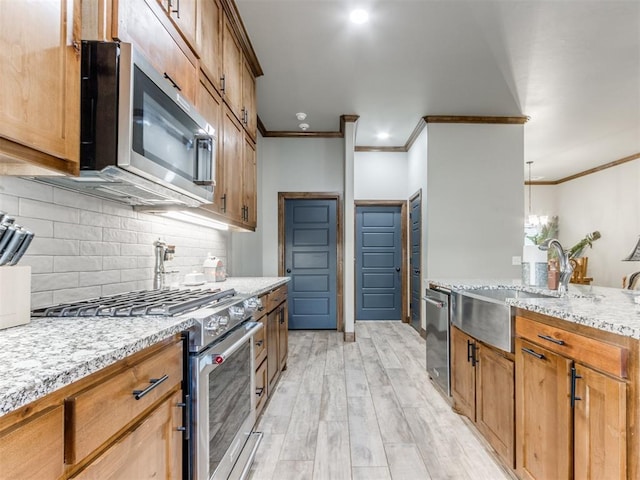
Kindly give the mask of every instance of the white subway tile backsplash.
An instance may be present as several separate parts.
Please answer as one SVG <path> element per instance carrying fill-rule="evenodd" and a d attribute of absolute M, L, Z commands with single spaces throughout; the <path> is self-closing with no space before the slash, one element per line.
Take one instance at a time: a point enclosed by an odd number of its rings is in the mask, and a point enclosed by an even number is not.
<path fill-rule="evenodd" d="M 115 269 L 120 270 L 129 268 L 135 260 L 135 257 L 108 256 L 103 257 L 103 262 L 102 266 L 103 270 L 113 270 Z"/>
<path fill-rule="evenodd" d="M 121 244 L 117 243 L 100 242 L 86 241 L 80 241 L 80 255 L 99 256 L 115 256 L 120 255 Z"/>
<path fill-rule="evenodd" d="M 92 287 L 88 287 L 67 289 L 55 290 L 53 292 L 53 302 L 54 304 L 84 300 L 101 296 L 101 286 L 94 286 Z"/>
<path fill-rule="evenodd" d="M 149 278 L 153 276 L 153 269 L 149 268 L 150 269 L 135 268 L 131 269 L 120 270 L 121 274 L 121 279 L 123 282 L 128 281 L 143 280 Z"/>
<path fill-rule="evenodd" d="M 36 236 L 22 264 L 32 266 L 32 309 L 62 302 L 74 301 L 153 287 L 153 274 L 155 262 L 153 243 L 159 237 L 176 247 L 175 259 L 167 263 L 167 271 L 178 271 L 180 280 L 191 271 L 201 271 L 203 262 L 208 252 L 220 257 L 226 265 L 228 233 L 188 224 L 162 217 L 135 211 L 132 207 L 19 178 L 0 176 L 0 209 L 17 217 L 17 222 L 34 232 Z"/>
<path fill-rule="evenodd" d="M 130 243 L 137 243 L 137 234 L 136 232 L 110 228 L 104 228 L 103 231 L 103 241 L 107 242 Z"/>
<path fill-rule="evenodd" d="M 54 222 L 54 238 L 75 239 L 93 241 L 98 241 L 102 240 L 102 235 L 103 231 L 102 227 L 90 226 L 58 222 Z"/>
<path fill-rule="evenodd" d="M 79 240 L 61 239 L 57 239 L 35 236 L 28 250 L 30 255 L 51 255 L 55 256 L 60 255 L 79 255 Z"/>
<path fill-rule="evenodd" d="M 79 286 L 84 287 L 98 285 L 102 285 L 118 283 L 121 281 L 121 270 L 108 270 L 110 271 L 90 272 L 79 272 Z"/>
<path fill-rule="evenodd" d="M 110 284 L 102 286 L 102 294 L 103 296 L 129 292 L 131 291 L 143 289 L 138 286 L 138 282 L 132 281 L 134 282 L 129 282 Z"/>
<path fill-rule="evenodd" d="M 18 223 L 28 230 L 34 232 L 37 237 L 53 237 L 53 228 L 54 222 L 47 220 L 37 219 L 29 217 L 17 216 L 16 219 L 16 223 Z"/>
<path fill-rule="evenodd" d="M 53 202 L 53 187 L 51 186 L 18 177 L 8 176 L 0 176 L 0 192 L 10 192 L 10 194 L 17 197 L 28 198 L 50 203 Z"/>
<path fill-rule="evenodd" d="M 90 211 L 80 211 L 80 224 L 85 225 L 97 226 L 109 228 L 120 228 L 121 217 L 116 216 L 103 213 L 99 213 Z"/>
<path fill-rule="evenodd" d="M 72 223 L 79 223 L 79 210 L 75 208 L 34 200 L 26 198 L 20 198 L 19 205 L 19 215 L 24 216 L 49 220 Z"/>
<path fill-rule="evenodd" d="M 154 255 L 154 248 L 152 244 L 147 245 L 131 244 L 121 244 L 121 255 L 126 256 Z"/>
<path fill-rule="evenodd" d="M 102 271 L 103 257 L 99 256 L 56 256 L 54 259 L 54 272 L 59 272 Z"/>
<path fill-rule="evenodd" d="M 36 274 L 32 274 L 32 292 L 38 292 L 54 290 L 66 288 L 75 288 L 79 286 L 79 274 L 76 272 L 72 272 L 68 273 L 58 273 Z"/>
<path fill-rule="evenodd" d="M 53 256 L 31 255 L 30 254 L 24 256 L 20 261 L 20 265 L 24 265 L 31 266 L 32 274 L 45 273 L 53 273 Z"/>
<path fill-rule="evenodd" d="M 67 190 L 58 188 L 55 188 L 53 194 L 53 203 L 60 205 L 63 205 L 73 207 L 87 211 L 101 212 L 103 201 L 98 198 Z"/>

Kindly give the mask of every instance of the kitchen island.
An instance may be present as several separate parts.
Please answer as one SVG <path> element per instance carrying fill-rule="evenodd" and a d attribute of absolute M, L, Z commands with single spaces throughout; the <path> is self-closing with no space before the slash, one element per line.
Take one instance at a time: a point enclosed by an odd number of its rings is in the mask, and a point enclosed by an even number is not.
<path fill-rule="evenodd" d="M 172 317 L 147 316 L 143 317 L 80 317 L 58 318 L 33 318 L 29 324 L 0 330 L 0 417 L 129 356 L 190 328 L 195 323 L 184 316 Z M 194 288 L 206 288 L 235 289 L 240 295 L 259 296 L 289 281 L 289 277 L 230 277 L 225 282 L 209 283 Z"/>
<path fill-rule="evenodd" d="M 640 416 L 640 292 L 592 286 L 570 285 L 568 294 L 560 296 L 554 291 L 523 286 L 518 282 L 489 280 L 430 280 L 430 285 L 448 289 L 455 293 L 473 289 L 473 294 L 482 298 L 482 290 L 511 289 L 547 295 L 542 298 L 507 298 L 503 301 L 511 307 L 515 348 L 506 352 L 500 351 L 451 324 L 451 348 L 452 390 L 454 408 L 474 422 L 477 428 L 494 447 L 507 466 L 512 467 L 520 478 L 536 479 L 549 478 L 639 478 L 639 457 L 638 420 Z M 471 310 L 469 321 L 480 322 L 481 318 Z"/>

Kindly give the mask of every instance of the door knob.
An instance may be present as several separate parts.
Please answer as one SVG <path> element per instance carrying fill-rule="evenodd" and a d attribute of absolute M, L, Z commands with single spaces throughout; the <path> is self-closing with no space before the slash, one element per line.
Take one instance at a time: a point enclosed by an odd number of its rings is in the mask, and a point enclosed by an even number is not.
<path fill-rule="evenodd" d="M 400 272 L 401 268 L 400 270 L 400 267 L 396 267 L 395 271 L 396 269 L 396 272 Z"/>
<path fill-rule="evenodd" d="M 291 273 L 291 269 L 289 268 L 287 268 L 286 271 L 286 273 Z"/>

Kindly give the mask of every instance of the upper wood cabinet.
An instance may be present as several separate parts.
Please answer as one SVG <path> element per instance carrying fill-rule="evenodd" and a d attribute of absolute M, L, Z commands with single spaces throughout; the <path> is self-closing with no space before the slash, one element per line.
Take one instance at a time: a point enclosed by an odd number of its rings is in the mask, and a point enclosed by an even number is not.
<path fill-rule="evenodd" d="M 255 78 L 247 60 L 243 60 L 242 81 L 242 90 L 243 94 L 242 99 L 242 119 L 241 119 L 246 131 L 253 140 L 255 142 L 257 138 L 257 116 L 256 93 L 256 87 Z"/>
<path fill-rule="evenodd" d="M 222 28 L 224 13 L 219 0 L 198 0 L 198 27 L 196 31 L 196 48 L 200 55 L 200 67 L 202 71 L 217 90 L 220 93 L 222 70 Z"/>
<path fill-rule="evenodd" d="M 196 21 L 197 17 L 197 9 L 196 0 L 159 0 L 169 17 L 176 25 L 182 34 L 189 43 L 193 45 L 196 37 L 197 27 Z"/>
<path fill-rule="evenodd" d="M 231 110 L 225 105 L 223 112 L 223 143 L 222 147 L 223 159 L 222 185 L 224 189 L 219 191 L 216 195 L 222 202 L 221 207 L 225 216 L 230 220 L 242 224 L 244 211 L 243 204 L 243 193 L 242 189 L 243 181 L 243 131 L 242 127 Z"/>
<path fill-rule="evenodd" d="M 196 93 L 198 86 L 198 75 L 197 60 L 195 55 L 181 37 L 176 34 L 161 6 L 156 0 L 133 0 L 121 1 L 113 0 L 113 12 L 114 18 L 112 35 L 114 39 L 133 43 L 160 73 L 165 75 L 169 84 L 174 84 L 185 98 L 193 104 L 196 104 Z"/>
<path fill-rule="evenodd" d="M 0 7 L 0 112 L 0 174 L 20 174 L 43 173 L 38 167 L 64 173 L 77 174 L 79 170 L 80 129 L 80 12 L 81 2 L 77 0 L 43 0 L 36 2 L 4 1 Z"/>
<path fill-rule="evenodd" d="M 243 158 L 243 170 L 242 174 L 243 180 L 242 186 L 243 192 L 243 222 L 250 228 L 255 229 L 257 222 L 257 174 L 256 153 L 255 144 L 245 135 L 244 139 Z"/>
<path fill-rule="evenodd" d="M 241 49 L 231 24 L 226 15 L 223 22 L 222 41 L 223 55 L 222 53 L 223 69 L 221 81 L 221 90 L 225 101 L 238 120 L 242 118 L 242 77 L 243 59 Z"/>

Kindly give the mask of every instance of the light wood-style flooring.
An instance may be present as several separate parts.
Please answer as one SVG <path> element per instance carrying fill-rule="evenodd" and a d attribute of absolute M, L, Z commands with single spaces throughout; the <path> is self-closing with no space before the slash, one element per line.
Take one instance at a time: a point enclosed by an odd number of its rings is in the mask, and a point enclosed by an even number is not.
<path fill-rule="evenodd" d="M 250 480 L 309 480 L 448 479 L 499 480 L 512 478 L 497 463 L 477 435 L 432 386 L 425 369 L 425 341 L 406 323 L 377 321 L 356 323 L 356 343 L 343 343 L 343 334 L 333 331 L 290 331 L 288 365 L 258 425 L 264 436 L 251 471 Z"/>

